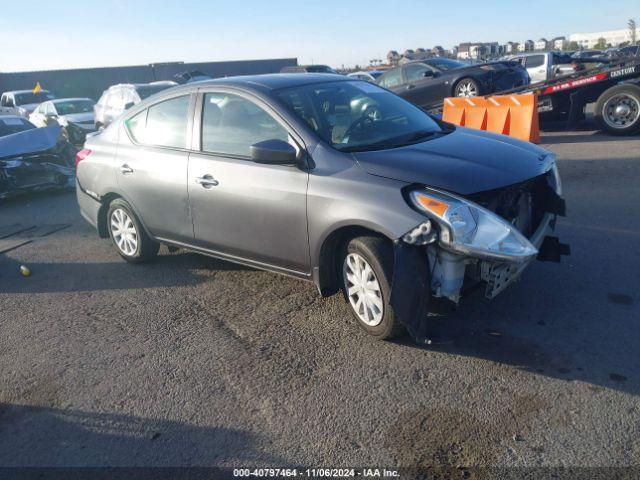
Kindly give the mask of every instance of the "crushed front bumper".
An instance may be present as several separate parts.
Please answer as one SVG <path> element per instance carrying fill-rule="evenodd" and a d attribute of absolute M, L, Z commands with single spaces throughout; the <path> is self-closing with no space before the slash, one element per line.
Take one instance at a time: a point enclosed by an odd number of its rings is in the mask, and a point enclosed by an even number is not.
<path fill-rule="evenodd" d="M 519 263 L 499 263 L 484 261 L 480 262 L 480 278 L 487 283 L 485 292 L 485 296 L 490 299 L 494 298 L 503 291 L 510 285 L 519 279 L 521 274 L 536 257 L 532 257 L 525 262 Z M 539 250 L 544 241 L 545 237 L 552 231 L 555 223 L 555 215 L 546 213 L 539 227 L 530 239 L 530 242 Z"/>

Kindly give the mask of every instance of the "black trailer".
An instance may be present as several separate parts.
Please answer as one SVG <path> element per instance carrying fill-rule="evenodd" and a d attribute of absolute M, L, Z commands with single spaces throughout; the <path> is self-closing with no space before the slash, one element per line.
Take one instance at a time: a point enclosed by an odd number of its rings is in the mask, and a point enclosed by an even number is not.
<path fill-rule="evenodd" d="M 631 60 L 590 69 L 544 82 L 528 85 L 502 93 L 534 93 L 538 95 L 538 108 L 541 122 L 549 120 L 566 120 L 568 129 L 574 127 L 577 122 L 584 118 L 585 108 L 588 104 L 595 103 L 595 119 L 602 130 L 614 135 L 631 135 L 640 132 L 640 59 L 636 58 Z"/>

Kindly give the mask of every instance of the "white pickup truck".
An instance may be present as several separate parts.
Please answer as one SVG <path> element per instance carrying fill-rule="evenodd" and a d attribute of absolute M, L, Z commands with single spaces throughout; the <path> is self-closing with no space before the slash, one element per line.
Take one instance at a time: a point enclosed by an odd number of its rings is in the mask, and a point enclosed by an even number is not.
<path fill-rule="evenodd" d="M 559 52 L 530 52 L 508 57 L 508 59 L 519 62 L 528 72 L 532 83 L 544 82 L 560 76 L 576 73 L 574 67 L 571 63 L 573 59 L 567 54 Z"/>

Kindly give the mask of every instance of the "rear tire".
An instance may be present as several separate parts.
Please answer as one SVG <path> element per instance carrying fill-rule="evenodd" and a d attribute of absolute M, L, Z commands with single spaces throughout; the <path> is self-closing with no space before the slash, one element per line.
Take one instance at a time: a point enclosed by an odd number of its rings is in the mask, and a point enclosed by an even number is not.
<path fill-rule="evenodd" d="M 353 239 L 346 245 L 341 256 L 342 262 L 340 267 L 343 291 L 351 312 L 359 326 L 370 335 L 379 340 L 395 338 L 405 333 L 404 327 L 399 323 L 389 302 L 391 295 L 391 284 L 393 272 L 393 249 L 384 238 L 373 236 L 362 236 Z"/>
<path fill-rule="evenodd" d="M 632 135 L 640 132 L 640 87 L 629 84 L 623 84 L 611 88 L 606 91 L 598 98 L 595 109 L 595 119 L 600 129 L 612 135 L 620 136 L 627 135 Z"/>
<path fill-rule="evenodd" d="M 468 97 L 466 98 L 482 95 L 480 86 L 478 82 L 472 78 L 467 77 L 460 80 L 456 85 L 454 89 L 454 96 L 457 97 Z"/>
<path fill-rule="evenodd" d="M 130 263 L 142 263 L 150 260 L 157 255 L 160 244 L 150 239 L 139 220 L 128 203 L 124 200 L 119 198 L 112 201 L 109 207 L 106 220 L 109 236 L 116 250 L 120 256 Z"/>

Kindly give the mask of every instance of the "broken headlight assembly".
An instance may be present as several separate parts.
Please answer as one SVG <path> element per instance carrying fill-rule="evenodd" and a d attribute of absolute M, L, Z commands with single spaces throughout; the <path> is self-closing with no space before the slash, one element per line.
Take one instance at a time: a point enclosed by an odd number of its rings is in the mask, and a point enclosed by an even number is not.
<path fill-rule="evenodd" d="M 468 200 L 449 194 L 427 188 L 422 188 L 409 192 L 408 196 L 409 200 L 414 207 L 426 215 L 439 226 L 439 235 L 440 245 L 447 250 L 473 257 L 497 261 L 518 262 L 525 262 L 539 252 L 515 227 L 492 212 Z"/>

